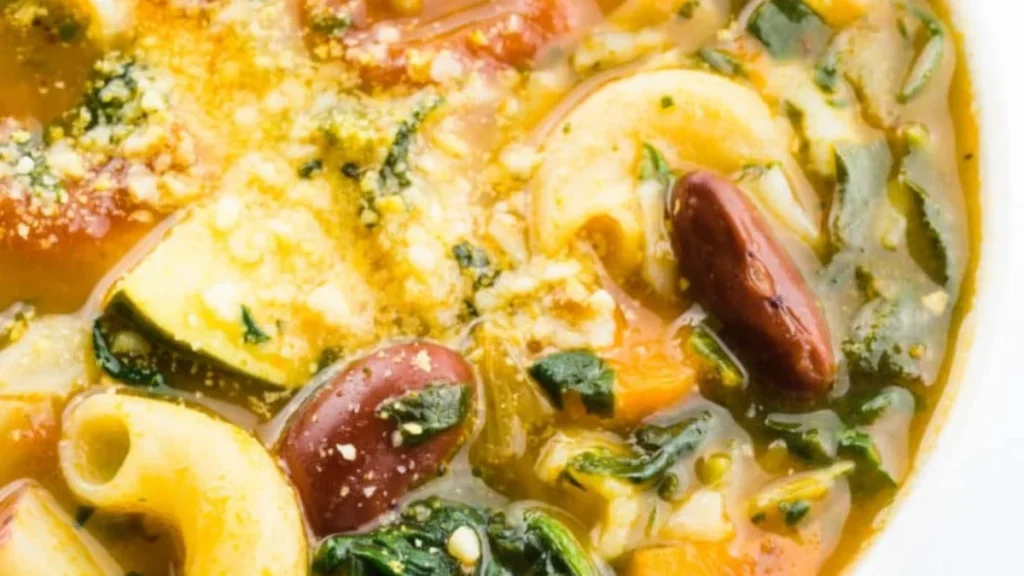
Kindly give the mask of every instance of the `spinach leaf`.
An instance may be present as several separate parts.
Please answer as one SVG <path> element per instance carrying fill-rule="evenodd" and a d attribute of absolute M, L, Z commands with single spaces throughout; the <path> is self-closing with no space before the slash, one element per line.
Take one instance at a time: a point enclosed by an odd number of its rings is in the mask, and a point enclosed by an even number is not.
<path fill-rule="evenodd" d="M 638 448 L 633 454 L 626 456 L 616 455 L 604 450 L 589 451 L 576 455 L 569 461 L 567 469 L 584 474 L 610 476 L 623 479 L 635 484 L 642 484 L 658 480 L 679 458 L 696 450 L 704 441 L 710 433 L 714 424 L 713 414 L 706 411 L 694 417 L 669 427 L 647 426 L 640 429 L 634 434 L 634 441 Z"/>
<path fill-rule="evenodd" d="M 410 186 L 408 157 L 413 137 L 428 114 L 436 109 L 444 102 L 440 96 L 431 96 L 420 103 L 412 113 L 410 117 L 400 122 L 391 145 L 379 171 L 380 186 L 382 194 L 391 194 L 396 193 Z"/>
<path fill-rule="evenodd" d="M 517 574 L 541 576 L 586 576 L 595 574 L 584 548 L 568 528 L 553 517 L 539 510 L 533 509 L 524 512 L 521 526 L 512 525 L 504 514 L 498 514 L 492 519 L 488 529 L 488 535 L 493 551 L 500 562 L 510 570 L 509 574 Z"/>
<path fill-rule="evenodd" d="M 842 344 L 842 348 L 852 374 L 888 379 L 919 380 L 922 376 L 918 360 L 924 351 L 923 344 L 931 324 L 932 316 L 912 293 L 906 292 L 894 298 L 879 297 L 862 306 L 854 318 L 850 334 Z"/>
<path fill-rule="evenodd" d="M 885 414 L 892 410 L 910 414 L 914 412 L 916 404 L 913 394 L 904 388 L 897 386 L 889 386 L 857 407 L 851 415 L 850 419 L 856 423 L 864 425 L 873 423 Z"/>
<path fill-rule="evenodd" d="M 840 144 L 835 147 L 835 156 L 837 179 L 836 191 L 829 216 L 829 229 L 835 251 L 845 248 L 864 248 L 872 217 L 878 202 L 886 197 L 888 176 L 892 165 L 892 159 L 888 144 L 883 140 L 868 144 Z"/>
<path fill-rule="evenodd" d="M 827 44 L 832 32 L 818 14 L 800 0 L 769 0 L 759 6 L 752 14 L 747 25 L 747 30 L 763 44 L 771 55 L 777 58 L 787 58 L 817 55 Z"/>
<path fill-rule="evenodd" d="M 375 413 L 379 419 L 394 421 L 403 445 L 418 445 L 429 440 L 435 436 L 462 423 L 468 414 L 470 399 L 469 385 L 439 381 L 418 390 L 413 390 L 385 400 L 377 406 Z"/>
<path fill-rule="evenodd" d="M 710 68 L 719 73 L 731 77 L 743 75 L 743 69 L 741 64 L 730 54 L 724 51 L 712 48 L 705 47 L 698 50 L 698 55 Z"/>
<path fill-rule="evenodd" d="M 833 48 L 825 52 L 818 62 L 814 69 L 814 82 L 821 90 L 829 94 L 834 94 L 838 88 L 840 79 L 839 68 L 839 51 Z"/>
<path fill-rule="evenodd" d="M 94 354 L 98 364 L 102 370 L 114 379 L 129 385 L 153 388 L 166 385 L 166 380 L 163 374 L 157 369 L 147 364 L 147 360 L 137 359 L 120 358 L 112 352 L 102 328 L 101 319 L 97 319 L 93 325 L 92 334 L 92 342 Z"/>
<path fill-rule="evenodd" d="M 481 540 L 487 539 L 491 553 L 482 556 L 473 573 L 482 576 L 596 576 L 585 549 L 564 524 L 540 510 L 530 509 L 523 512 L 522 521 L 512 522 L 504 513 L 470 506 L 435 497 L 408 505 L 398 518 L 367 533 L 332 536 L 321 542 L 314 555 L 313 570 L 321 574 L 344 574 L 348 576 L 453 576 L 467 572 L 447 551 L 448 540 L 457 529 L 467 527 L 473 530 Z"/>
<path fill-rule="evenodd" d="M 858 467 L 851 479 L 856 489 L 873 491 L 887 487 L 895 487 L 897 483 L 885 466 L 881 455 L 871 434 L 863 430 L 857 429 L 848 429 L 839 435 L 839 453 L 853 460 Z"/>
<path fill-rule="evenodd" d="M 534 363 L 529 369 L 530 376 L 540 384 L 556 407 L 562 409 L 564 404 L 564 395 L 569 392 L 578 393 L 587 412 L 604 417 L 614 416 L 614 396 L 615 373 L 603 360 L 588 350 L 576 350 L 556 353 L 548 356 Z"/>
<path fill-rule="evenodd" d="M 927 39 L 923 47 L 915 59 L 908 72 L 897 98 L 898 102 L 905 104 L 909 102 L 919 94 L 927 85 L 941 64 L 944 55 L 945 35 L 942 24 L 938 19 L 922 10 L 914 8 L 914 13 L 921 21 L 924 26 Z"/>
<path fill-rule="evenodd" d="M 710 329 L 702 325 L 695 328 L 687 340 L 688 349 L 698 355 L 704 362 L 715 379 L 724 385 L 731 388 L 743 385 L 747 382 L 747 372 L 734 356 Z"/>
<path fill-rule="evenodd" d="M 765 427 L 785 441 L 789 451 L 810 462 L 831 462 L 836 458 L 840 435 L 844 427 L 843 423 L 835 413 L 828 410 L 802 415 L 770 414 L 764 421 Z"/>
<path fill-rule="evenodd" d="M 263 331 L 256 322 L 251 311 L 246 305 L 241 305 L 241 320 L 243 327 L 243 339 L 246 344 L 260 344 L 271 340 L 270 335 Z"/>
<path fill-rule="evenodd" d="M 642 148 L 642 153 L 638 177 L 642 181 L 654 180 L 660 184 L 663 190 L 668 190 L 672 183 L 673 175 L 663 156 L 657 148 L 647 143 L 643 143 Z"/>
<path fill-rule="evenodd" d="M 946 214 L 924 188 L 909 179 L 903 179 L 902 183 L 912 198 L 912 208 L 907 228 L 907 239 L 908 249 L 912 257 L 931 279 L 940 285 L 946 286 L 952 277 L 952 256 L 950 248 L 951 224 Z"/>

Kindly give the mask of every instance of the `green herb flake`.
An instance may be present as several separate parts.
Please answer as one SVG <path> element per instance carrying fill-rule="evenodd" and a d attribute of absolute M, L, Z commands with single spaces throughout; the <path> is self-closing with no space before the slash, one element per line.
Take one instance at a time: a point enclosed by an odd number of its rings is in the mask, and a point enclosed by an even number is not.
<path fill-rule="evenodd" d="M 254 318 L 250 309 L 245 305 L 241 305 L 241 320 L 243 327 L 243 341 L 247 344 L 261 344 L 271 340 L 271 336 L 261 329 Z"/>
<path fill-rule="evenodd" d="M 667 109 L 672 108 L 675 104 L 674 100 L 670 95 L 665 95 L 661 97 L 659 104 L 662 109 Z"/>
<path fill-rule="evenodd" d="M 739 61 L 730 54 L 724 51 L 707 47 L 699 49 L 697 53 L 701 60 L 709 66 L 713 70 L 726 76 L 733 77 L 741 76 L 744 74 L 742 66 Z"/>
<path fill-rule="evenodd" d="M 873 215 L 879 202 L 886 198 L 888 178 L 892 165 L 892 157 L 888 144 L 883 140 L 868 144 L 839 144 L 835 148 L 837 183 L 829 218 L 829 230 L 835 251 L 845 248 L 863 248 L 866 242 Z"/>
<path fill-rule="evenodd" d="M 799 499 L 799 500 L 783 502 L 779 503 L 778 508 L 782 514 L 787 525 L 791 527 L 795 526 L 807 516 L 811 508 L 809 503 L 805 500 Z"/>
<path fill-rule="evenodd" d="M 637 447 L 633 454 L 626 456 L 612 454 L 606 450 L 599 450 L 584 452 L 575 456 L 569 461 L 567 469 L 582 474 L 608 476 L 622 479 L 635 484 L 644 484 L 660 480 L 671 466 L 680 458 L 695 451 L 708 437 L 715 423 L 713 415 L 706 411 L 695 417 L 667 427 L 649 425 L 641 428 L 634 433 L 634 441 Z"/>
<path fill-rule="evenodd" d="M 614 395 L 615 373 L 603 360 L 588 350 L 576 350 L 556 353 L 541 359 L 534 363 L 529 369 L 530 376 L 539 383 L 557 408 L 563 408 L 565 394 L 572 392 L 578 394 L 586 410 L 590 413 L 609 418 L 614 415 Z"/>
<path fill-rule="evenodd" d="M 771 55 L 777 58 L 789 58 L 817 55 L 824 49 L 833 33 L 818 14 L 800 0 L 769 0 L 759 6 L 752 14 L 747 25 L 747 30 L 763 44 Z"/>
<path fill-rule="evenodd" d="M 304 163 L 298 168 L 297 173 L 298 176 L 303 179 L 309 179 L 316 173 L 320 172 L 322 170 L 323 166 L 322 160 L 318 159 L 314 159 Z"/>
<path fill-rule="evenodd" d="M 377 406 L 375 413 L 380 419 L 394 422 L 402 445 L 419 445 L 448 430 L 460 425 L 465 419 L 468 413 L 471 396 L 470 387 L 465 384 L 438 381 L 429 384 L 424 388 L 407 392 L 396 397 L 386 399 Z"/>
<path fill-rule="evenodd" d="M 443 98 L 433 95 L 423 100 L 416 108 L 410 117 L 400 122 L 386 156 L 378 173 L 382 194 L 394 194 L 410 186 L 408 158 L 414 136 L 428 115 L 443 103 Z"/>

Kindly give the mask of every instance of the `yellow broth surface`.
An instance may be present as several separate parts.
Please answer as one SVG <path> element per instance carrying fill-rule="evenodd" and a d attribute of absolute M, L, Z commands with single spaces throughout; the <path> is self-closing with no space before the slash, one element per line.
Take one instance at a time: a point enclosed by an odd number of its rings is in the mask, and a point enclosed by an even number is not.
<path fill-rule="evenodd" d="M 944 392 L 963 317 L 970 311 L 979 243 L 977 130 L 960 37 L 945 5 L 923 0 L 144 0 L 6 0 L 0 3 L 0 439 L 0 574 L 268 574 L 805 575 L 842 573 L 884 523 Z M 733 207 L 717 216 L 686 212 L 680 200 L 703 193 Z M 728 269 L 731 245 L 748 268 Z M 808 374 L 807 354 L 822 361 L 818 377 Z M 452 513 L 454 525 L 430 523 Z"/>

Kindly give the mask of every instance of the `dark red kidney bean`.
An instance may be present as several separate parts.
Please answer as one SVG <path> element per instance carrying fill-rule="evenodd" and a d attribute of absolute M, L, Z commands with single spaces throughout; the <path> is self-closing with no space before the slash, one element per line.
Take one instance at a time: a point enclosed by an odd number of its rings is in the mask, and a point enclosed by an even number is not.
<path fill-rule="evenodd" d="M 460 353 L 426 341 L 389 346 L 354 362 L 307 401 L 289 424 L 279 449 L 288 472 L 303 502 L 308 519 L 315 533 L 321 536 L 355 529 L 394 507 L 397 500 L 419 484 L 438 475 L 466 437 L 466 422 L 438 434 L 421 444 L 395 446 L 395 423 L 377 416 L 376 409 L 384 400 L 439 382 L 466 384 L 473 394 L 473 372 Z"/>
<path fill-rule="evenodd" d="M 690 283 L 695 299 L 722 321 L 730 336 L 737 340 L 773 372 L 779 385 L 801 392 L 823 392 L 830 389 L 835 377 L 836 361 L 829 330 L 820 305 L 798 269 L 745 194 L 729 180 L 705 171 L 688 174 L 675 185 L 668 207 L 674 245 L 682 273 Z"/>

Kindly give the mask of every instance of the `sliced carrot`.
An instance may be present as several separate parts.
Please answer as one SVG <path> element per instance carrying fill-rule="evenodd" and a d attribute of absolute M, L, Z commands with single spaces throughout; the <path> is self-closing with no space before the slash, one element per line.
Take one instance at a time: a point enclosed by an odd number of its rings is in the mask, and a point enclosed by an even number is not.
<path fill-rule="evenodd" d="M 674 355 L 662 348 L 660 342 L 649 345 L 635 345 L 609 361 L 616 370 L 615 413 L 617 419 L 626 422 L 636 422 L 653 413 L 678 403 L 694 392 L 696 381 L 696 372 L 684 358 Z M 660 347 L 651 349 L 651 345 Z"/>
<path fill-rule="evenodd" d="M 736 558 L 730 554 L 726 545 L 714 543 L 682 543 L 674 546 L 642 549 L 636 552 L 625 570 L 625 576 L 750 576 L 754 574 L 754 566 L 748 558 Z"/>

